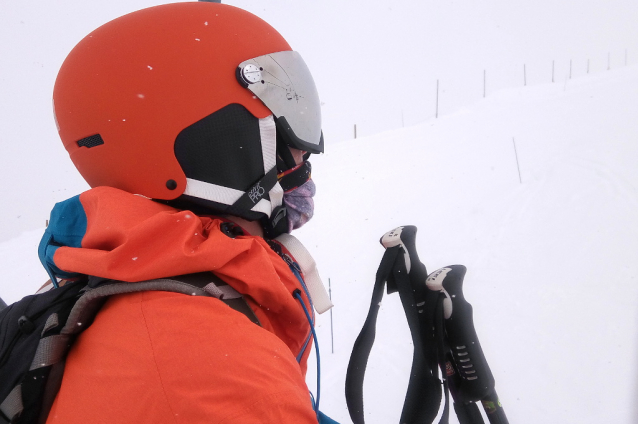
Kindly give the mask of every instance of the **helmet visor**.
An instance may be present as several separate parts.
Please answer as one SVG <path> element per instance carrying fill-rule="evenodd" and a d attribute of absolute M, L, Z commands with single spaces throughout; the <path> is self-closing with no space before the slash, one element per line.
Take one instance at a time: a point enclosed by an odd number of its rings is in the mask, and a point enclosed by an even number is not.
<path fill-rule="evenodd" d="M 315 84 L 308 68 L 298 52 L 292 51 L 284 51 L 269 54 L 244 61 L 237 66 L 237 80 L 252 92 L 268 107 L 275 117 L 278 129 L 289 146 L 312 153 L 323 153 L 323 138 L 321 128 L 321 115 L 319 98 Z"/>

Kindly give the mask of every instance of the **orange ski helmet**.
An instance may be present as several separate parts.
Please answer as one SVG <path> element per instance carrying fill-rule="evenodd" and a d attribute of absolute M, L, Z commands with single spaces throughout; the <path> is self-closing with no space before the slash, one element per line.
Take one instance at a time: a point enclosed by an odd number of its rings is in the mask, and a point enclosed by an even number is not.
<path fill-rule="evenodd" d="M 305 63 L 276 30 L 258 17 L 236 7 L 208 2 L 193 2 L 162 5 L 137 11 L 111 21 L 92 32 L 71 51 L 59 71 L 53 94 L 55 116 L 61 138 L 75 166 L 91 186 L 110 186 L 158 200 L 192 203 L 220 212 L 256 219 L 269 217 L 282 208 L 282 190 L 277 180 L 277 143 L 313 153 L 323 152 L 319 103 L 314 83 Z"/>

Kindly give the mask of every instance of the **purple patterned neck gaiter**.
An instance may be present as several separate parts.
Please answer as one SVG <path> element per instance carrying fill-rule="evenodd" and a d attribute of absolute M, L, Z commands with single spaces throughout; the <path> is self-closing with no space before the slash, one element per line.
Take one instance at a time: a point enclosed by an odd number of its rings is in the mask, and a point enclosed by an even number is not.
<path fill-rule="evenodd" d="M 312 198 L 315 194 L 316 189 L 314 182 L 309 178 L 304 184 L 284 194 L 283 201 L 286 206 L 288 223 L 288 232 L 301 227 L 312 218 L 314 211 L 314 203 Z"/>

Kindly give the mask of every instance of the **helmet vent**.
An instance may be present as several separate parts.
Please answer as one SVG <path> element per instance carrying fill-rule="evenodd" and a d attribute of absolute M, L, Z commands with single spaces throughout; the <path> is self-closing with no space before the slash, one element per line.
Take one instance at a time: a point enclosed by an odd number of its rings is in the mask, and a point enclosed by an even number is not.
<path fill-rule="evenodd" d="M 98 146 L 104 144 L 104 141 L 100 135 L 101 134 L 94 134 L 96 135 L 89 136 L 77 141 L 78 146 L 81 147 L 85 147 L 90 148 Z"/>

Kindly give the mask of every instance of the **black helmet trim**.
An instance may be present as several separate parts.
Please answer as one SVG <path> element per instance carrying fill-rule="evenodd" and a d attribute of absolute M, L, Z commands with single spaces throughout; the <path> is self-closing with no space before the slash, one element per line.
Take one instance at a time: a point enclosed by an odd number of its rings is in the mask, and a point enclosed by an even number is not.
<path fill-rule="evenodd" d="M 261 177 L 244 190 L 191 178 L 187 177 L 187 183 L 183 196 L 190 198 L 195 198 L 225 206 L 216 209 L 223 209 L 233 214 L 253 219 L 260 214 L 270 217 L 274 209 L 282 205 L 283 190 L 277 181 L 276 158 L 276 126 L 272 115 L 258 120 L 259 137 L 261 146 L 262 168 L 260 172 Z"/>
<path fill-rule="evenodd" d="M 314 81 L 307 66 L 298 52 L 292 51 L 282 51 L 261 56 L 244 61 L 238 65 L 236 75 L 239 83 L 248 89 L 268 107 L 275 117 L 278 129 L 283 133 L 286 143 L 291 147 L 314 153 L 323 153 L 323 140 L 321 128 L 321 117 L 320 102 Z"/>

